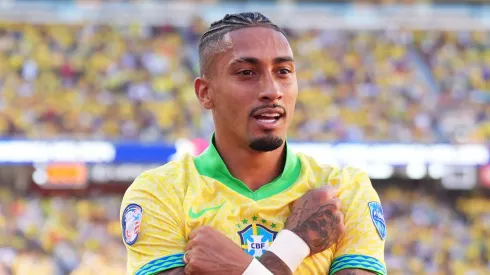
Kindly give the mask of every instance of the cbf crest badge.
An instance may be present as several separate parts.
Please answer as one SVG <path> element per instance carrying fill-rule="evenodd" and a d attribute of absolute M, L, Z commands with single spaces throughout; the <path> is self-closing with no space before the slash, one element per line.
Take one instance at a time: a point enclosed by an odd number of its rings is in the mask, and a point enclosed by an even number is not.
<path fill-rule="evenodd" d="M 245 218 L 243 221 L 244 229 L 237 232 L 240 237 L 241 243 L 242 248 L 250 255 L 254 257 L 260 257 L 267 250 L 274 240 L 276 238 L 277 232 L 270 229 L 266 227 L 267 221 L 263 219 L 261 220 L 262 224 L 255 222 L 258 218 L 254 216 L 252 223 L 247 225 L 247 221 Z M 270 225 L 274 228 L 277 226 L 273 223 Z M 241 223 L 236 226 L 241 227 Z"/>
<path fill-rule="evenodd" d="M 386 237 L 387 232 L 384 217 L 383 210 L 381 204 L 378 202 L 369 202 L 368 205 L 369 207 L 372 220 L 382 240 L 384 240 Z"/>
<path fill-rule="evenodd" d="M 142 209 L 140 205 L 134 204 L 129 204 L 125 209 L 122 216 L 122 230 L 124 242 L 129 245 L 131 245 L 135 243 L 139 235 L 142 217 Z"/>

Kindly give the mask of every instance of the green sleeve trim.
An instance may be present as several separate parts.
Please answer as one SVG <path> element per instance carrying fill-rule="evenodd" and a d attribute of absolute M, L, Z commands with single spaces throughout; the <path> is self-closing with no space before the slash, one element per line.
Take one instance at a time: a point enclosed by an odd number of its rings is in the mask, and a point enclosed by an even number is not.
<path fill-rule="evenodd" d="M 331 265 L 329 275 L 333 275 L 337 272 L 344 269 L 360 269 L 367 270 L 373 272 L 378 275 L 386 275 L 387 273 L 385 265 L 381 263 L 378 259 L 369 256 L 357 254 L 347 254 L 336 258 Z"/>
<path fill-rule="evenodd" d="M 136 275 L 153 275 L 159 272 L 178 267 L 180 267 L 184 266 L 184 264 L 182 260 L 184 253 L 176 253 L 178 254 L 174 254 L 153 260 L 149 262 L 140 268 L 135 274 Z"/>

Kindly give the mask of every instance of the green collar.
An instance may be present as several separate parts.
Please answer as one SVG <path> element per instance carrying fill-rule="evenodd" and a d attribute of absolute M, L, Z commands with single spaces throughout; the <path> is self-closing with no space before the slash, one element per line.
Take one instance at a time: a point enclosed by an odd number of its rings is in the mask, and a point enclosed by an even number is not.
<path fill-rule="evenodd" d="M 214 134 L 209 146 L 202 154 L 194 158 L 194 162 L 197 169 L 200 174 L 214 179 L 222 183 L 231 189 L 240 194 L 256 201 L 270 197 L 283 191 L 293 185 L 300 175 L 301 167 L 301 163 L 297 155 L 286 145 L 286 162 L 282 174 L 271 182 L 254 191 L 250 190 L 242 181 L 232 176 L 215 147 L 214 144 Z"/>

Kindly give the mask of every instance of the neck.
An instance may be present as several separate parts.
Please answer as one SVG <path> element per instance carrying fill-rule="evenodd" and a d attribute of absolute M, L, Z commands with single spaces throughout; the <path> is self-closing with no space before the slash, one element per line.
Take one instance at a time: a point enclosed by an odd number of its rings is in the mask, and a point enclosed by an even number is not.
<path fill-rule="evenodd" d="M 228 139 L 215 135 L 215 146 L 220 155 L 227 167 L 230 173 L 236 178 L 243 182 L 250 189 L 254 191 L 266 184 L 271 182 L 281 174 L 283 170 L 286 158 L 285 142 L 284 144 L 276 150 L 268 152 L 258 152 L 246 147 L 247 148 L 235 145 L 233 139 Z"/>

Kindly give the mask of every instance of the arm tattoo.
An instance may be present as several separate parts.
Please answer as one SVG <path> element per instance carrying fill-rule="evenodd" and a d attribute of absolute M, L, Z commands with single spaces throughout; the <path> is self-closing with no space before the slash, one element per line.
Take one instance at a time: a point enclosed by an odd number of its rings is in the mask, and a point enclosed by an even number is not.
<path fill-rule="evenodd" d="M 288 266 L 277 256 L 274 253 L 267 251 L 259 258 L 259 260 L 269 271 L 275 275 L 292 275 L 292 273 Z"/>
<path fill-rule="evenodd" d="M 157 274 L 158 275 L 183 275 L 185 274 L 184 269 L 184 267 L 178 267 L 173 269 L 164 271 Z"/>
<path fill-rule="evenodd" d="M 297 227 L 299 223 L 302 219 L 305 212 L 311 210 L 305 207 L 307 206 L 308 200 L 305 200 L 302 207 L 298 208 L 298 210 L 292 213 L 291 220 L 297 220 L 296 224 L 293 226 Z"/>
<path fill-rule="evenodd" d="M 310 240 L 309 243 L 310 247 L 325 250 L 338 240 L 339 237 L 336 233 L 336 226 L 339 222 L 339 217 L 333 214 L 337 208 L 332 204 L 321 206 L 317 211 L 313 213 L 303 221 L 296 222 L 297 225 L 291 230 L 294 232 L 304 240 Z M 304 208 L 300 211 L 299 217 L 301 218 L 305 209 Z"/>

